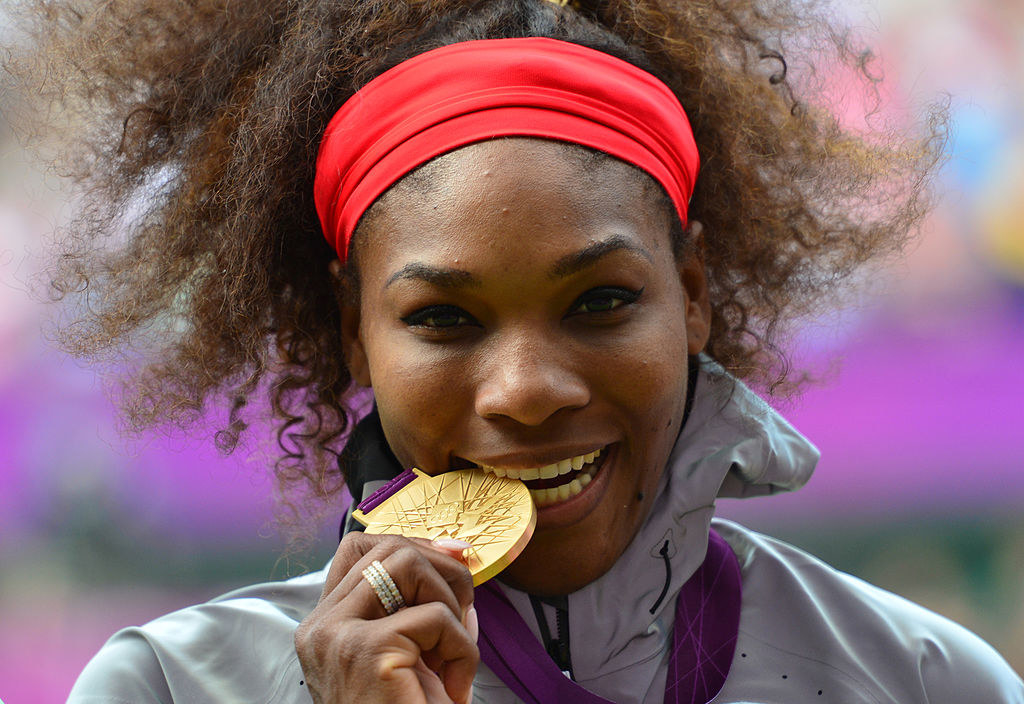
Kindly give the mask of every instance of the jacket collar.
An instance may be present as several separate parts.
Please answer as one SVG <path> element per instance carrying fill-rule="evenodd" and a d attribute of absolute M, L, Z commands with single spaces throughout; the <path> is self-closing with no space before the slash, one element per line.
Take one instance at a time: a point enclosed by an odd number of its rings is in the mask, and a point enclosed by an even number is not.
<path fill-rule="evenodd" d="M 751 390 L 708 358 L 702 358 L 692 411 L 673 448 L 650 514 L 623 554 L 606 574 L 567 597 L 574 676 L 590 690 L 612 701 L 636 700 L 646 686 L 661 691 L 665 682 L 655 681 L 663 656 L 669 650 L 676 595 L 705 558 L 715 501 L 718 497 L 751 497 L 798 489 L 809 479 L 820 454 L 815 448 Z M 528 595 L 503 586 L 503 590 L 529 625 L 535 623 Z M 586 614 L 586 618 L 574 618 L 574 614 Z"/>
<path fill-rule="evenodd" d="M 818 450 L 750 389 L 709 358 L 702 355 L 688 416 L 671 452 L 651 512 L 623 554 L 606 574 L 567 597 L 574 676 L 592 691 L 613 701 L 636 700 L 639 687 L 663 688 L 664 682 L 655 682 L 662 655 L 667 651 L 677 593 L 704 560 L 715 501 L 718 497 L 745 498 L 798 489 L 808 481 L 819 458 Z M 354 495 L 364 498 L 402 470 L 387 445 L 375 409 L 357 427 L 346 451 Z M 503 586 L 510 601 L 534 630 L 537 623 L 527 594 Z M 354 528 L 351 518 L 342 525 L 343 532 Z M 573 614 L 587 614 L 586 618 L 573 618 Z"/>

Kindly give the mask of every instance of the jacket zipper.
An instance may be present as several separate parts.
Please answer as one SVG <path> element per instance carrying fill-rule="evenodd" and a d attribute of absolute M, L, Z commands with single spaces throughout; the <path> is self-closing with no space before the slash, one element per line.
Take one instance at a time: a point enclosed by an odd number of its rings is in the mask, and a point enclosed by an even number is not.
<path fill-rule="evenodd" d="M 556 627 L 557 639 L 554 644 L 558 651 L 558 656 L 556 662 L 566 676 L 574 680 L 571 661 L 569 633 L 568 612 L 567 608 L 556 607 Z"/>
<path fill-rule="evenodd" d="M 545 600 L 530 594 L 530 599 L 546 651 L 562 672 L 569 678 L 574 680 L 571 658 L 567 601 L 567 597 L 561 597 L 554 601 Z M 556 612 L 556 633 L 554 638 L 551 637 L 548 621 L 543 609 L 544 602 L 553 607 Z"/>

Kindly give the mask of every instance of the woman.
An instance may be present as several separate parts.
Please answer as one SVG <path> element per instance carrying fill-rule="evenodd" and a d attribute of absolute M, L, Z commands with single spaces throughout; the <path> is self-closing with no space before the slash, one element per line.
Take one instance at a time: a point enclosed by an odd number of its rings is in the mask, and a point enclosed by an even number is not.
<path fill-rule="evenodd" d="M 246 404 L 266 380 L 282 426 L 279 477 L 286 488 L 306 479 L 319 499 L 333 497 L 342 481 L 363 500 L 410 466 L 432 475 L 468 468 L 523 480 L 538 509 L 536 532 L 520 556 L 494 581 L 474 591 L 459 544 L 364 535 L 347 519 L 336 556 L 323 571 L 281 583 L 250 587 L 116 635 L 85 669 L 71 701 L 614 701 L 619 702 L 1024 701 L 1022 683 L 987 645 L 952 623 L 838 572 L 794 548 L 712 517 L 715 497 L 755 495 L 802 486 L 818 458 L 815 449 L 738 380 L 784 381 L 779 327 L 864 261 L 896 248 L 927 206 L 927 178 L 941 148 L 939 126 L 919 139 L 849 134 L 825 110 L 801 99 L 777 46 L 829 26 L 786 4 L 605 2 L 570 7 L 542 0 L 477 2 L 263 3 L 259 8 L 197 3 L 171 8 L 132 3 L 61 15 L 67 45 L 46 48 L 90 76 L 89 95 L 118 128 L 95 136 L 98 151 L 80 176 L 97 190 L 80 223 L 92 236 L 126 225 L 132 235 L 120 251 L 72 251 L 58 287 L 98 286 L 107 296 L 90 329 L 72 339 L 93 353 L 123 339 L 144 322 L 164 321 L 165 356 L 143 368 L 130 417 L 142 424 L 196 410 L 217 390 L 230 393 L 231 417 L 220 439 L 230 448 L 244 429 Z M 358 423 L 336 463 L 328 462 L 354 418 L 353 389 L 371 388 L 376 409 Z"/>

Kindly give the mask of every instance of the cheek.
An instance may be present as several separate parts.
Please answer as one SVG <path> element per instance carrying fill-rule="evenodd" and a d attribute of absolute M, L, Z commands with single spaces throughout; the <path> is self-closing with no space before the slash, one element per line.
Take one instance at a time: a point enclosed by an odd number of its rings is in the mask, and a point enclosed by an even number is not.
<path fill-rule="evenodd" d="M 682 408 L 687 375 L 687 347 L 683 323 L 672 317 L 662 317 L 653 320 L 637 334 L 624 341 L 613 353 L 601 355 L 603 384 L 612 390 L 620 405 L 630 408 L 636 420 L 635 425 L 642 425 L 645 433 L 661 433 L 674 417 L 676 408 Z"/>
<path fill-rule="evenodd" d="M 604 382 L 615 389 L 616 406 L 627 410 L 629 427 L 625 450 L 633 471 L 621 477 L 620 496 L 640 492 L 652 498 L 675 441 L 684 410 L 687 379 L 687 357 L 685 334 L 682 324 L 666 319 L 648 329 L 642 344 L 634 338 L 635 347 L 621 350 L 613 363 L 606 367 L 613 372 Z M 642 510 L 640 505 L 629 501 L 634 510 Z"/>
<path fill-rule="evenodd" d="M 431 459 L 431 450 L 438 450 L 438 439 L 444 437 L 459 407 L 466 402 L 462 373 L 458 364 L 437 354 L 430 345 L 411 339 L 408 335 L 379 330 L 368 338 L 367 351 L 376 402 L 389 443 L 399 460 L 406 464 L 416 461 L 426 463 Z"/>
<path fill-rule="evenodd" d="M 373 322 L 364 332 L 364 339 L 372 383 L 378 397 L 384 396 L 401 404 L 422 405 L 431 387 L 442 386 L 451 375 L 443 364 L 437 347 L 410 335 L 403 324 L 382 320 Z"/>

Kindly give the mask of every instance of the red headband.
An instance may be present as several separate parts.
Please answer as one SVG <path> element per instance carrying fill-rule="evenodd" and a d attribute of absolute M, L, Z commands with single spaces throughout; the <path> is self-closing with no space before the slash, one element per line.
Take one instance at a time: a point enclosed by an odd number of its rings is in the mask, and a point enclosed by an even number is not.
<path fill-rule="evenodd" d="M 319 149 L 314 186 L 315 203 L 325 236 L 344 261 L 353 231 L 364 212 L 397 180 L 430 159 L 468 144 L 506 136 L 538 137 L 573 143 L 603 151 L 644 170 L 666 190 L 684 224 L 700 161 L 687 116 L 671 90 L 653 75 L 611 55 L 568 42 L 544 38 L 463 41 L 420 54 L 379 75 L 346 101 L 328 124 Z"/>

